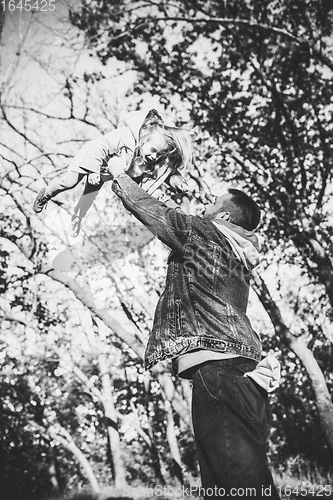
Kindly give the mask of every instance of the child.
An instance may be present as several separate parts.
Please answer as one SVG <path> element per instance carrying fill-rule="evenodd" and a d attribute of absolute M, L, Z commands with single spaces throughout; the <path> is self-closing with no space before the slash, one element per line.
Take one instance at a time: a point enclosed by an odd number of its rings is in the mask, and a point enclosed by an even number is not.
<path fill-rule="evenodd" d="M 66 173 L 55 179 L 39 192 L 33 205 L 34 213 L 40 213 L 50 199 L 67 190 L 74 188 L 84 177 L 86 180 L 84 190 L 82 195 L 74 210 L 71 221 L 71 236 L 76 237 L 80 233 L 82 219 L 86 214 L 103 184 L 111 178 L 108 171 L 108 166 L 112 166 L 113 162 L 122 163 L 125 171 L 145 188 L 152 195 L 165 180 L 170 186 L 181 191 L 185 188 L 186 184 L 179 171 L 189 165 L 191 161 L 191 142 L 189 133 L 182 129 L 164 123 L 158 112 L 153 109 L 148 112 L 135 112 L 130 115 L 125 127 L 118 128 L 98 139 L 88 142 L 73 159 Z"/>

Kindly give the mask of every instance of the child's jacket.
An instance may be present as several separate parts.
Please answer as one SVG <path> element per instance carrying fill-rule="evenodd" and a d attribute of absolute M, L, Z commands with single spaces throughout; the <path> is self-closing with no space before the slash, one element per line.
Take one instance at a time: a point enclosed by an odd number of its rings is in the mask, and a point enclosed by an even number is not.
<path fill-rule="evenodd" d="M 139 131 L 149 111 L 149 110 L 130 113 L 126 122 L 126 126 L 118 128 L 113 131 L 108 133 L 100 138 L 90 141 L 83 147 L 73 159 L 68 169 L 76 172 L 85 174 L 90 173 L 100 173 L 101 167 L 113 161 L 122 161 L 124 164 L 124 171 L 128 168 L 132 159 L 136 145 L 137 147 Z"/>
<path fill-rule="evenodd" d="M 73 159 L 69 166 L 69 170 L 83 174 L 95 173 L 99 174 L 108 172 L 107 167 L 112 167 L 112 162 L 122 163 L 124 172 L 129 168 L 132 160 L 135 149 L 138 144 L 140 129 L 146 117 L 150 110 L 147 110 L 134 112 L 129 115 L 126 121 L 126 126 L 118 128 L 102 137 L 88 142 L 78 153 Z M 153 178 L 147 176 L 141 182 L 147 192 L 153 194 L 167 177 L 171 174 L 170 168 L 166 165 L 161 165 Z M 103 180 L 110 180 L 107 175 L 102 177 Z"/>

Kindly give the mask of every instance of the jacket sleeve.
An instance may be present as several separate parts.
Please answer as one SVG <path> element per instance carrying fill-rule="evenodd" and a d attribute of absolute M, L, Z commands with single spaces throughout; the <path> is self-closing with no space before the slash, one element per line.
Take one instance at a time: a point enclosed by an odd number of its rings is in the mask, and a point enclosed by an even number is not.
<path fill-rule="evenodd" d="M 184 248 L 191 225 L 191 216 L 186 215 L 179 207 L 175 208 L 171 208 L 152 197 L 136 184 L 127 174 L 123 173 L 118 176 L 113 182 L 112 189 L 122 201 L 125 207 L 155 235 L 170 248 L 180 253 L 184 253 Z"/>
<path fill-rule="evenodd" d="M 90 141 L 82 147 L 80 151 L 75 156 L 69 166 L 69 169 L 73 171 L 86 173 L 91 172 L 100 173 L 100 168 L 104 162 L 108 160 L 110 156 L 118 150 L 122 142 L 121 141 L 125 132 L 125 127 L 122 127 L 108 133 L 97 139 Z"/>

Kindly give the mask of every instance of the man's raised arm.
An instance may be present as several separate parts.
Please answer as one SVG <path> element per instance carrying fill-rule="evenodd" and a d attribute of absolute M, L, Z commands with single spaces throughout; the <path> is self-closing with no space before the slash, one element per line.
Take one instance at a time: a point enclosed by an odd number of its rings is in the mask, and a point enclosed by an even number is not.
<path fill-rule="evenodd" d="M 115 193 L 122 201 L 125 207 L 154 234 L 170 248 L 179 252 L 183 252 L 187 237 L 191 225 L 191 217 L 187 215 L 179 208 L 171 208 L 162 202 L 154 198 L 148 194 L 141 188 L 125 173 L 120 173 L 113 181 L 112 188 Z"/>

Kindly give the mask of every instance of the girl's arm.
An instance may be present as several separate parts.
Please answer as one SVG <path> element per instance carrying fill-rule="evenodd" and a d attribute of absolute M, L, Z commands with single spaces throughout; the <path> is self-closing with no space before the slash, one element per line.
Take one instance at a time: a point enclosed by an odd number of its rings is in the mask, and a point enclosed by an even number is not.
<path fill-rule="evenodd" d="M 127 127 L 121 127 L 97 139 L 90 141 L 84 145 L 81 149 L 75 156 L 69 166 L 69 170 L 87 174 L 87 173 L 92 172 L 99 174 L 100 172 L 100 167 L 115 153 L 124 145 L 124 141 L 129 142 L 127 139 L 128 131 Z M 128 149 L 131 149 L 132 144 L 128 144 Z"/>

